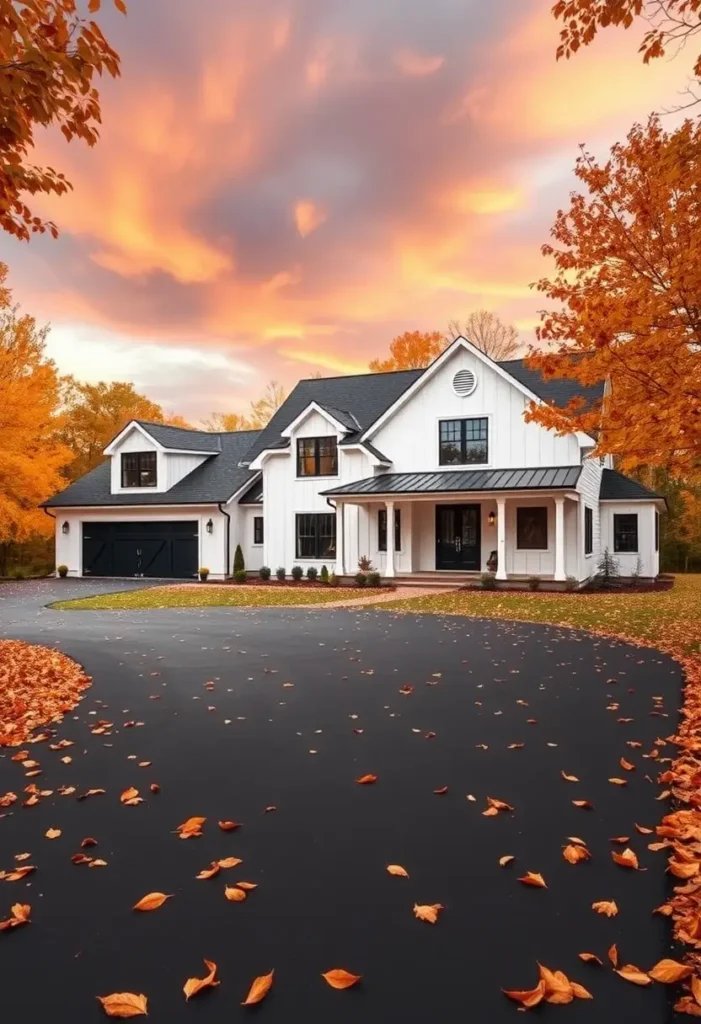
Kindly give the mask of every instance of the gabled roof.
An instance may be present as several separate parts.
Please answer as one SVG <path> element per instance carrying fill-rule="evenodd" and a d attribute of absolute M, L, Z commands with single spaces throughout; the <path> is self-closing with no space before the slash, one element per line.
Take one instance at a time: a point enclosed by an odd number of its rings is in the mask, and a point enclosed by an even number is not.
<path fill-rule="evenodd" d="M 142 427 L 165 449 L 195 451 L 216 453 L 221 450 L 220 435 L 212 432 L 202 431 L 145 421 L 137 420 L 136 422 Z"/>
<path fill-rule="evenodd" d="M 44 504 L 49 507 L 152 506 L 182 504 L 215 504 L 226 501 L 249 482 L 255 481 L 256 473 L 239 466 L 251 444 L 257 440 L 259 430 L 206 435 L 218 446 L 206 460 L 168 491 L 155 493 L 149 489 L 121 494 L 111 494 L 111 467 L 109 458 Z M 165 428 L 173 431 L 180 428 Z M 199 435 L 205 432 L 193 432 Z"/>
<path fill-rule="evenodd" d="M 439 493 L 548 489 L 570 489 L 575 487 L 581 472 L 581 466 L 513 469 L 438 471 L 418 473 L 383 473 L 324 491 L 323 495 L 332 496 L 380 494 Z"/>
<path fill-rule="evenodd" d="M 602 473 L 600 488 L 600 500 L 619 500 L 624 501 L 649 500 L 666 500 L 663 495 L 658 494 L 637 481 L 626 476 L 616 470 L 604 469 Z"/>
<path fill-rule="evenodd" d="M 503 369 L 540 398 L 559 407 L 565 407 L 573 397 L 582 397 L 587 405 L 592 405 L 603 397 L 604 391 L 604 381 L 596 385 L 585 386 L 575 380 L 563 378 L 545 379 L 536 371 L 528 367 L 523 359 L 501 361 L 499 364 Z"/>

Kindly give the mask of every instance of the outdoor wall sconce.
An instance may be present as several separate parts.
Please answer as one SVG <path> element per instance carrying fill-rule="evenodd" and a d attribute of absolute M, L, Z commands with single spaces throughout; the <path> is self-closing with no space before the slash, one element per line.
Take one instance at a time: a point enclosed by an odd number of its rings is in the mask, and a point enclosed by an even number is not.
<path fill-rule="evenodd" d="M 213 524 L 214 526 L 212 519 L 210 518 L 207 523 L 206 526 L 206 530 L 208 534 L 212 534 L 213 532 Z"/>
<path fill-rule="evenodd" d="M 492 511 L 490 511 L 488 515 L 488 522 L 490 527 L 494 527 L 496 520 L 496 513 Z"/>
<path fill-rule="evenodd" d="M 70 529 L 70 525 L 68 521 L 64 521 L 61 528 L 62 532 L 64 535 L 68 534 Z"/>

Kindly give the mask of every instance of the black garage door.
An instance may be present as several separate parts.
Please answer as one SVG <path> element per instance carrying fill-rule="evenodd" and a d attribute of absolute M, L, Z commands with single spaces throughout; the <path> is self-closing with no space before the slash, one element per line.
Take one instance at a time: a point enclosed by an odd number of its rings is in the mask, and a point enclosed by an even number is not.
<path fill-rule="evenodd" d="M 198 521 L 175 521 L 171 522 L 143 522 L 83 523 L 83 575 L 106 577 L 112 576 L 129 577 L 178 578 L 196 577 L 198 568 Z"/>

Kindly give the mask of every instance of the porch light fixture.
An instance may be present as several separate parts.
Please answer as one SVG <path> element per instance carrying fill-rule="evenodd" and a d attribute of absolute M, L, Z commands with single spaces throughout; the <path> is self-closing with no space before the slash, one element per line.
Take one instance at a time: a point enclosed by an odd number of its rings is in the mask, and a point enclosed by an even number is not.
<path fill-rule="evenodd" d="M 494 511 L 490 511 L 488 515 L 488 522 L 490 527 L 494 527 L 496 520 L 496 514 Z"/>
<path fill-rule="evenodd" d="M 62 532 L 64 535 L 68 534 L 70 529 L 70 525 L 68 521 L 64 521 L 61 528 Z"/>
<path fill-rule="evenodd" d="M 210 518 L 207 523 L 206 526 L 206 530 L 208 534 L 212 534 L 213 532 L 213 524 L 214 526 L 212 519 Z"/>

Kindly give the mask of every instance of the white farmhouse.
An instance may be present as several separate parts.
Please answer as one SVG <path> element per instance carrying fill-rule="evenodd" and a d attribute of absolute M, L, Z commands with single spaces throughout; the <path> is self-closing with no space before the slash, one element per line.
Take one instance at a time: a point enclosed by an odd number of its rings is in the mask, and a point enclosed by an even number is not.
<path fill-rule="evenodd" d="M 500 581 L 518 581 L 534 574 L 557 585 L 572 577 L 580 584 L 593 575 L 605 547 L 619 562 L 623 576 L 639 569 L 645 579 L 659 573 L 659 517 L 664 499 L 614 470 L 610 458 L 592 457 L 595 441 L 584 434 L 559 435 L 523 418 L 530 402 L 564 405 L 578 393 L 591 402 L 601 397 L 603 386 L 585 389 L 571 380 L 544 380 L 519 360 L 496 363 L 462 337 L 425 369 L 301 381 L 263 431 L 212 433 L 133 421 L 105 448 L 105 462 L 46 503 L 46 512 L 56 516 L 56 558 L 73 576 L 191 578 L 205 565 L 214 580 L 230 576 L 235 545 L 241 544 L 247 569 L 324 566 L 340 575 L 355 574 L 360 556 L 367 556 L 385 577 L 454 579 L 493 570 Z"/>

